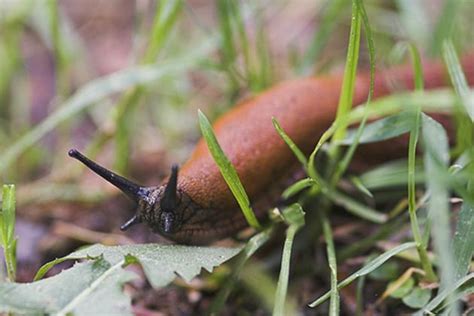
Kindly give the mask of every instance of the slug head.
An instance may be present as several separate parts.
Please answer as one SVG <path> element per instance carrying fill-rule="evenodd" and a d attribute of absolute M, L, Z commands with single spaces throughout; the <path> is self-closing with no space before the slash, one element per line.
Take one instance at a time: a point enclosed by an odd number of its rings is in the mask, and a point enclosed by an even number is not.
<path fill-rule="evenodd" d="M 123 231 L 138 223 L 145 222 L 154 231 L 174 240 L 173 235 L 177 234 L 182 226 L 183 216 L 186 210 L 182 201 L 183 193 L 179 192 L 177 187 L 178 169 L 178 165 L 173 165 L 168 183 L 157 187 L 144 187 L 136 184 L 90 160 L 75 149 L 71 149 L 67 154 L 81 162 L 97 174 L 118 188 L 137 203 L 137 210 L 133 217 L 120 227 Z"/>

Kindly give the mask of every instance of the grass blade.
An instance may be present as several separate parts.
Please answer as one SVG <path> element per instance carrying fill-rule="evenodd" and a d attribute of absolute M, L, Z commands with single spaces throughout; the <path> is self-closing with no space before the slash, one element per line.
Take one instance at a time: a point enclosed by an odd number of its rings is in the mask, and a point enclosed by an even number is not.
<path fill-rule="evenodd" d="M 281 137 L 292 151 L 298 160 L 303 166 L 306 171 L 307 169 L 308 163 L 305 155 L 304 154 L 286 133 L 282 128 L 276 119 L 276 118 L 272 117 L 272 122 L 274 127 Z"/>
<path fill-rule="evenodd" d="M 319 188 L 319 183 L 314 180 L 311 178 L 306 178 L 301 180 L 300 180 L 295 183 L 287 188 L 282 194 L 282 197 L 286 200 L 294 196 L 303 190 L 310 187 L 315 187 Z"/>
<path fill-rule="evenodd" d="M 357 147 L 359 143 L 359 139 L 365 127 L 368 117 L 369 112 L 368 111 L 374 90 L 375 68 L 375 48 L 373 40 L 371 28 L 363 2 L 360 0 L 352 0 L 355 5 L 356 13 L 359 16 L 363 23 L 366 35 L 369 52 L 370 66 L 370 75 L 369 90 L 363 117 L 356 134 L 355 139 L 345 154 L 342 160 L 336 167 L 335 171 L 332 176 L 330 184 L 334 187 L 342 175 L 348 167 Z M 350 106 L 352 106 L 352 100 L 355 82 L 355 75 L 357 66 L 358 54 L 355 61 L 352 87 L 350 99 L 346 101 L 350 102 Z M 345 135 L 347 126 L 344 126 L 344 130 L 341 136 L 342 139 Z M 346 112 L 343 117 L 347 117 L 349 116 Z M 338 138 L 334 139 L 337 143 Z M 359 32 L 360 34 L 360 27 Z"/>
<path fill-rule="evenodd" d="M 149 45 L 141 63 L 146 64 L 154 62 L 171 33 L 172 29 L 175 24 L 183 6 L 183 0 L 174 0 L 172 1 L 168 1 L 158 2 L 156 15 L 152 29 Z"/>
<path fill-rule="evenodd" d="M 413 113 L 411 113 L 413 117 L 413 124 L 411 128 L 410 134 L 408 154 L 408 207 L 412 232 L 414 239 L 417 244 L 417 249 L 423 269 L 426 274 L 426 279 L 433 282 L 437 280 L 437 278 L 434 272 L 426 250 L 426 243 L 423 242 L 419 227 L 416 213 L 417 209 L 416 202 L 416 179 L 415 175 L 416 159 L 416 149 L 419 137 L 421 114 L 421 107 L 415 104 Z M 423 91 L 424 87 L 423 74 L 423 69 L 421 63 L 421 59 L 418 51 L 414 45 L 409 45 L 409 49 L 413 66 L 415 91 Z"/>
<path fill-rule="evenodd" d="M 282 255 L 280 272 L 275 295 L 275 304 L 273 312 L 273 316 L 278 316 L 285 315 L 285 304 L 288 285 L 291 253 L 294 237 L 296 233 L 304 224 L 304 212 L 300 205 L 296 203 L 290 206 L 283 211 L 283 217 L 289 226 L 286 233 L 286 237 Z"/>
<path fill-rule="evenodd" d="M 467 292 L 472 292 L 473 286 L 472 281 L 474 278 L 474 273 L 470 273 L 470 274 L 460 279 L 453 284 L 438 293 L 438 295 L 431 300 L 428 304 L 415 314 L 416 316 L 420 316 L 432 313 L 432 311 L 438 307 L 443 301 L 447 299 L 451 296 L 458 290 L 464 286 L 468 286 Z"/>
<path fill-rule="evenodd" d="M 363 144 L 382 141 L 399 136 L 408 132 L 411 128 L 413 124 L 412 113 L 404 111 L 381 119 L 366 125 L 358 140 L 358 144 Z M 345 138 L 340 141 L 339 144 L 346 145 L 350 145 L 355 142 L 358 130 L 349 130 Z"/>
<path fill-rule="evenodd" d="M 338 290 L 337 267 L 337 262 L 334 243 L 332 231 L 331 227 L 330 222 L 326 214 L 322 214 L 322 219 L 323 233 L 326 244 L 326 250 L 328 259 L 328 263 L 330 271 L 330 282 L 331 286 L 330 291 L 330 298 L 329 315 L 334 316 L 339 315 L 340 309 L 340 299 Z"/>
<path fill-rule="evenodd" d="M 336 205 L 343 206 L 346 210 L 354 215 L 369 221 L 380 224 L 384 223 L 388 220 L 388 216 L 386 214 L 380 213 L 373 209 L 367 206 L 362 204 L 351 198 L 339 192 L 335 191 L 327 191 L 326 194 L 331 201 Z"/>
<path fill-rule="evenodd" d="M 16 275 L 16 251 L 15 224 L 15 185 L 3 185 L 2 196 L 2 206 L 0 214 L 0 225 L 1 245 L 3 248 L 8 279 L 12 282 L 15 281 Z"/>
<path fill-rule="evenodd" d="M 441 281 L 440 288 L 448 287 L 454 282 L 454 264 L 453 255 L 451 251 L 450 242 L 451 237 L 449 218 L 449 192 L 446 183 L 447 169 L 447 165 L 449 161 L 449 151 L 448 138 L 445 130 L 440 124 L 428 116 L 424 114 L 422 116 L 422 134 L 425 150 L 424 156 L 425 164 L 425 172 L 431 176 L 427 177 L 426 184 L 430 194 L 430 198 L 428 204 L 428 213 L 433 223 L 432 230 L 432 235 L 436 254 L 439 259 L 440 277 Z"/>
<path fill-rule="evenodd" d="M 263 230 L 263 231 L 254 236 L 248 241 L 246 245 L 242 251 L 238 256 L 236 261 L 233 267 L 231 275 L 222 287 L 216 296 L 211 305 L 207 313 L 209 315 L 218 315 L 220 311 L 224 305 L 232 289 L 234 288 L 238 278 L 241 273 L 244 266 L 248 259 L 262 246 L 269 240 L 272 233 L 271 227 L 270 229 Z"/>
<path fill-rule="evenodd" d="M 360 277 L 368 274 L 373 271 L 379 267 L 388 260 L 399 253 L 412 248 L 416 247 L 416 243 L 412 242 L 408 242 L 400 245 L 390 250 L 385 252 L 377 257 L 373 260 L 357 271 L 339 283 L 337 288 L 340 289 L 348 285 Z M 314 308 L 329 299 L 331 293 L 329 291 L 311 303 L 310 302 L 309 306 Z"/>
<path fill-rule="evenodd" d="M 326 45 L 333 29 L 334 29 L 338 20 L 348 3 L 346 0 L 334 0 L 332 1 L 327 1 L 327 6 L 321 14 L 321 21 L 309 48 L 303 57 L 302 57 L 297 69 L 297 73 L 308 75 L 310 71 L 311 67 L 318 58 L 320 54 Z"/>
<path fill-rule="evenodd" d="M 433 35 L 431 47 L 433 54 L 439 54 L 442 49 L 443 41 L 449 38 L 451 38 L 455 29 L 455 23 L 457 23 L 456 17 L 458 14 L 459 7 L 463 5 L 463 1 L 453 0 L 446 0 L 440 12 L 441 12 L 436 25 Z"/>
<path fill-rule="evenodd" d="M 360 44 L 361 22 L 361 16 L 358 9 L 357 0 L 352 0 L 352 15 L 351 26 L 346 62 L 341 90 L 341 94 L 339 99 L 338 108 L 335 121 L 346 121 L 345 119 L 352 106 L 352 101 L 356 75 Z M 344 138 L 347 124 L 343 124 L 336 129 L 333 136 L 333 143 Z"/>
<path fill-rule="evenodd" d="M 460 96 L 462 103 L 472 122 L 474 122 L 474 98 L 467 82 L 452 42 L 446 39 L 443 44 L 443 57 L 448 69 L 452 84 L 458 96 Z"/>
<path fill-rule="evenodd" d="M 474 205 L 464 201 L 459 214 L 458 220 L 453 242 L 453 254 L 456 261 L 455 274 L 456 281 L 457 280 L 466 275 L 469 270 L 474 252 Z"/>
<path fill-rule="evenodd" d="M 210 152 L 214 159 L 223 177 L 237 201 L 246 219 L 250 226 L 256 229 L 260 229 L 261 227 L 250 205 L 249 199 L 235 169 L 232 164 L 225 155 L 217 140 L 210 123 L 206 116 L 199 110 L 198 112 L 200 128 L 203 136 L 206 142 Z"/>

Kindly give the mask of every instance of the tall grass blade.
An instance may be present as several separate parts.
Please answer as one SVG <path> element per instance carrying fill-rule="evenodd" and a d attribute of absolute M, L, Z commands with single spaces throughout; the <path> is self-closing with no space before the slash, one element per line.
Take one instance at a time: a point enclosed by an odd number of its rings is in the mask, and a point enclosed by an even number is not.
<path fill-rule="evenodd" d="M 470 89 L 456 53 L 453 43 L 449 40 L 445 40 L 443 43 L 443 57 L 447 66 L 451 80 L 451 81 L 456 92 L 460 97 L 462 102 L 461 102 L 469 116 L 472 122 L 474 122 L 474 97 L 473 93 Z"/>
<path fill-rule="evenodd" d="M 295 203 L 290 206 L 283 211 L 283 216 L 289 227 L 287 228 L 285 241 L 282 255 L 280 272 L 275 295 L 275 305 L 273 311 L 273 316 L 280 316 L 285 315 L 285 305 L 288 286 L 289 275 L 291 255 L 292 247 L 295 234 L 304 224 L 304 212 L 299 204 Z"/>
<path fill-rule="evenodd" d="M 439 259 L 440 277 L 441 280 L 440 285 L 442 289 L 451 286 L 454 281 L 454 263 L 452 250 L 450 246 L 451 235 L 450 231 L 449 210 L 449 191 L 446 183 L 447 169 L 447 165 L 449 161 L 449 148 L 447 135 L 443 127 L 437 122 L 425 114 L 422 114 L 422 135 L 425 151 L 424 155 L 425 169 L 426 174 L 430 175 L 426 181 L 427 188 L 430 194 L 430 198 L 428 204 L 428 215 L 432 221 L 432 235 L 435 251 Z"/>
<path fill-rule="evenodd" d="M 198 112 L 200 128 L 209 150 L 217 165 L 223 177 L 237 201 L 246 219 L 250 226 L 256 229 L 260 229 L 261 227 L 251 207 L 249 199 L 235 169 L 232 164 L 228 159 L 219 144 L 209 121 L 205 115 L 199 110 Z"/>
<path fill-rule="evenodd" d="M 280 125 L 276 119 L 276 118 L 272 117 L 272 122 L 274 127 L 280 136 L 285 142 L 292 151 L 300 163 L 301 163 L 305 170 L 307 170 L 308 163 L 307 160 L 306 156 L 304 154 L 293 141 L 286 133 Z"/>
<path fill-rule="evenodd" d="M 3 249 L 5 264 L 7 271 L 7 277 L 11 282 L 15 281 L 16 275 L 16 245 L 17 241 L 15 237 L 15 206 L 16 202 L 15 197 L 15 185 L 3 185 L 2 194 L 2 206 L 0 212 L 0 242 Z"/>

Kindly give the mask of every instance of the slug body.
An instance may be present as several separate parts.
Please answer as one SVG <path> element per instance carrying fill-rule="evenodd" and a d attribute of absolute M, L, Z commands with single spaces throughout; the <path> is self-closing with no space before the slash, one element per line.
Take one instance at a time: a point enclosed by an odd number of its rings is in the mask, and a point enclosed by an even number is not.
<path fill-rule="evenodd" d="M 323 77 L 300 79 L 282 83 L 250 100 L 240 103 L 216 121 L 213 127 L 218 140 L 225 153 L 235 167 L 258 217 L 263 217 L 273 195 L 269 193 L 278 181 L 283 178 L 294 165 L 296 161 L 292 153 L 274 129 L 271 119 L 275 117 L 282 127 L 301 149 L 306 153 L 312 150 L 322 134 L 335 119 L 342 80 L 342 76 Z M 169 239 L 186 244 L 205 244 L 221 238 L 231 236 L 246 226 L 246 222 L 239 207 L 208 150 L 202 138 L 198 143 L 189 160 L 182 166 L 178 177 L 178 168 L 174 166 L 170 177 L 157 187 L 141 187 L 99 166 L 74 150 L 69 151 L 70 156 L 77 158 L 107 180 L 118 187 L 138 203 L 137 214 L 121 228 L 125 229 L 136 223 L 145 222 L 155 231 Z M 374 97 L 379 97 L 390 93 L 394 86 L 409 89 L 413 89 L 413 77 L 411 67 L 403 66 L 376 74 L 374 89 Z M 442 62 L 432 62 L 424 65 L 425 88 L 430 89 L 447 85 L 450 82 Z M 355 105 L 364 103 L 367 99 L 371 78 L 367 72 L 357 77 L 353 101 Z M 463 69 L 471 85 L 474 80 L 474 55 L 463 58 Z"/>

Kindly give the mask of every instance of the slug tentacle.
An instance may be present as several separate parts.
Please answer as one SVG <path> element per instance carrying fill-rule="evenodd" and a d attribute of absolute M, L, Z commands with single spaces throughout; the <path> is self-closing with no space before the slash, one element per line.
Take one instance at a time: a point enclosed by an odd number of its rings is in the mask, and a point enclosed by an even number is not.
<path fill-rule="evenodd" d="M 118 188 L 123 192 L 130 198 L 136 202 L 137 202 L 141 199 L 147 199 L 150 190 L 148 188 L 140 186 L 125 178 L 103 167 L 91 160 L 75 149 L 71 149 L 68 153 L 69 156 L 75 158 L 81 162 L 97 174 Z"/>
<path fill-rule="evenodd" d="M 139 205 L 139 210 L 143 204 L 149 207 L 151 206 L 152 202 L 150 198 L 150 194 L 155 188 L 144 187 L 134 183 L 131 181 L 101 166 L 95 162 L 91 160 L 75 149 L 71 149 L 68 153 L 69 156 L 77 159 L 97 174 L 118 188 Z M 123 232 L 134 225 L 142 222 L 142 219 L 140 215 L 140 210 L 133 217 L 120 227 Z"/>
<path fill-rule="evenodd" d="M 177 187 L 178 171 L 178 167 L 177 165 L 173 165 L 170 177 L 165 189 L 164 195 L 160 202 L 161 208 L 164 212 L 168 212 L 173 213 L 176 208 L 178 203 L 177 196 Z"/>

